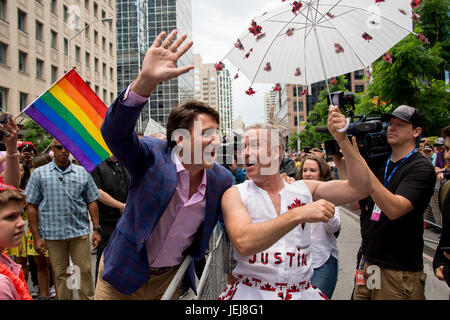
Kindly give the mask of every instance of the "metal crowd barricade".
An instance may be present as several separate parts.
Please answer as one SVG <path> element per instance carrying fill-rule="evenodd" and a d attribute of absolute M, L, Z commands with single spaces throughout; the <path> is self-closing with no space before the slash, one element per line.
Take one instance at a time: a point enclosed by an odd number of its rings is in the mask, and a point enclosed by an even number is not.
<path fill-rule="evenodd" d="M 206 262 L 203 272 L 200 279 L 197 284 L 197 293 L 196 300 L 216 300 L 218 296 L 222 293 L 226 286 L 226 276 L 223 269 L 222 253 L 223 232 L 221 226 L 216 226 L 211 237 L 208 251 L 206 255 L 205 254 Z M 174 278 L 161 299 L 162 300 L 169 300 L 174 295 L 175 291 L 179 286 L 188 267 L 192 260 L 191 256 L 186 257 L 176 274 Z"/>
<path fill-rule="evenodd" d="M 438 200 L 439 202 L 439 196 L 440 182 L 436 181 L 434 192 L 429 205 L 425 212 L 424 217 L 424 221 L 428 224 L 436 228 L 441 229 L 442 229 L 442 216 L 440 210 Z M 438 241 L 430 239 L 424 238 L 424 240 L 430 242 L 434 243 L 438 243 Z"/>

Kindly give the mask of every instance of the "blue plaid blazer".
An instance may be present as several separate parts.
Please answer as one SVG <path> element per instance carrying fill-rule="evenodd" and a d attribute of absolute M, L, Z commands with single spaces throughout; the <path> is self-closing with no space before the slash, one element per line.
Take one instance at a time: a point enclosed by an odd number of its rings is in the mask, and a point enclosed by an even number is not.
<path fill-rule="evenodd" d="M 130 174 L 131 180 L 126 207 L 121 218 L 104 251 L 104 270 L 102 278 L 123 294 L 131 294 L 137 291 L 151 276 L 150 268 L 145 247 L 145 243 L 168 205 L 176 190 L 177 180 L 176 166 L 171 159 L 171 152 L 166 141 L 148 137 L 139 140 L 134 130 L 138 118 L 144 106 L 134 107 L 127 107 L 120 103 L 124 91 L 109 109 L 102 125 L 101 132 L 109 148 Z M 206 206 L 204 222 L 197 233 L 191 246 L 185 253 L 195 260 L 202 259 L 209 244 L 210 237 L 217 222 L 221 215 L 221 197 L 226 190 L 233 185 L 233 176 L 227 169 L 216 163 L 214 167 L 207 172 Z M 192 287 L 195 291 L 195 279 L 193 262 L 188 269 L 187 275 Z"/>

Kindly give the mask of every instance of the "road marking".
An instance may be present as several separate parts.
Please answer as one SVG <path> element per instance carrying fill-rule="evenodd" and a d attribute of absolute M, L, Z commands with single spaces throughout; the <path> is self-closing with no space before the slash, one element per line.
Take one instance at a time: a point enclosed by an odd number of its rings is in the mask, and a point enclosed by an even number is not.
<path fill-rule="evenodd" d="M 423 256 L 428 260 L 431 262 L 433 261 L 433 258 L 430 256 L 424 253 Z"/>

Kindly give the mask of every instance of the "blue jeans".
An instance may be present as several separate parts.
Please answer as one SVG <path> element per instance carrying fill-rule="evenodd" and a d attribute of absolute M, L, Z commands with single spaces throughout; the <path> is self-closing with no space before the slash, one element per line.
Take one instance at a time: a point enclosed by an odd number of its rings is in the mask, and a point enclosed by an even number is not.
<path fill-rule="evenodd" d="M 316 287 L 322 291 L 330 300 L 336 287 L 338 272 L 338 262 L 336 258 L 331 255 L 325 264 L 318 268 L 314 269 L 314 273 L 311 281 L 312 285 Z"/>

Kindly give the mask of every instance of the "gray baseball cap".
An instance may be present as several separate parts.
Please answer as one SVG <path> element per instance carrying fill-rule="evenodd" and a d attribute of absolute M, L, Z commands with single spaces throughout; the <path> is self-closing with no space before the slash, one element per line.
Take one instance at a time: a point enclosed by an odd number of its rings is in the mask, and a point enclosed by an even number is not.
<path fill-rule="evenodd" d="M 410 123 L 416 127 L 420 127 L 423 128 L 424 124 L 424 120 L 422 116 L 419 112 L 419 111 L 412 107 L 406 105 L 402 105 L 397 108 L 390 114 L 385 114 L 381 116 L 381 121 L 385 122 L 389 122 L 392 117 L 395 117 L 399 119 Z"/>

